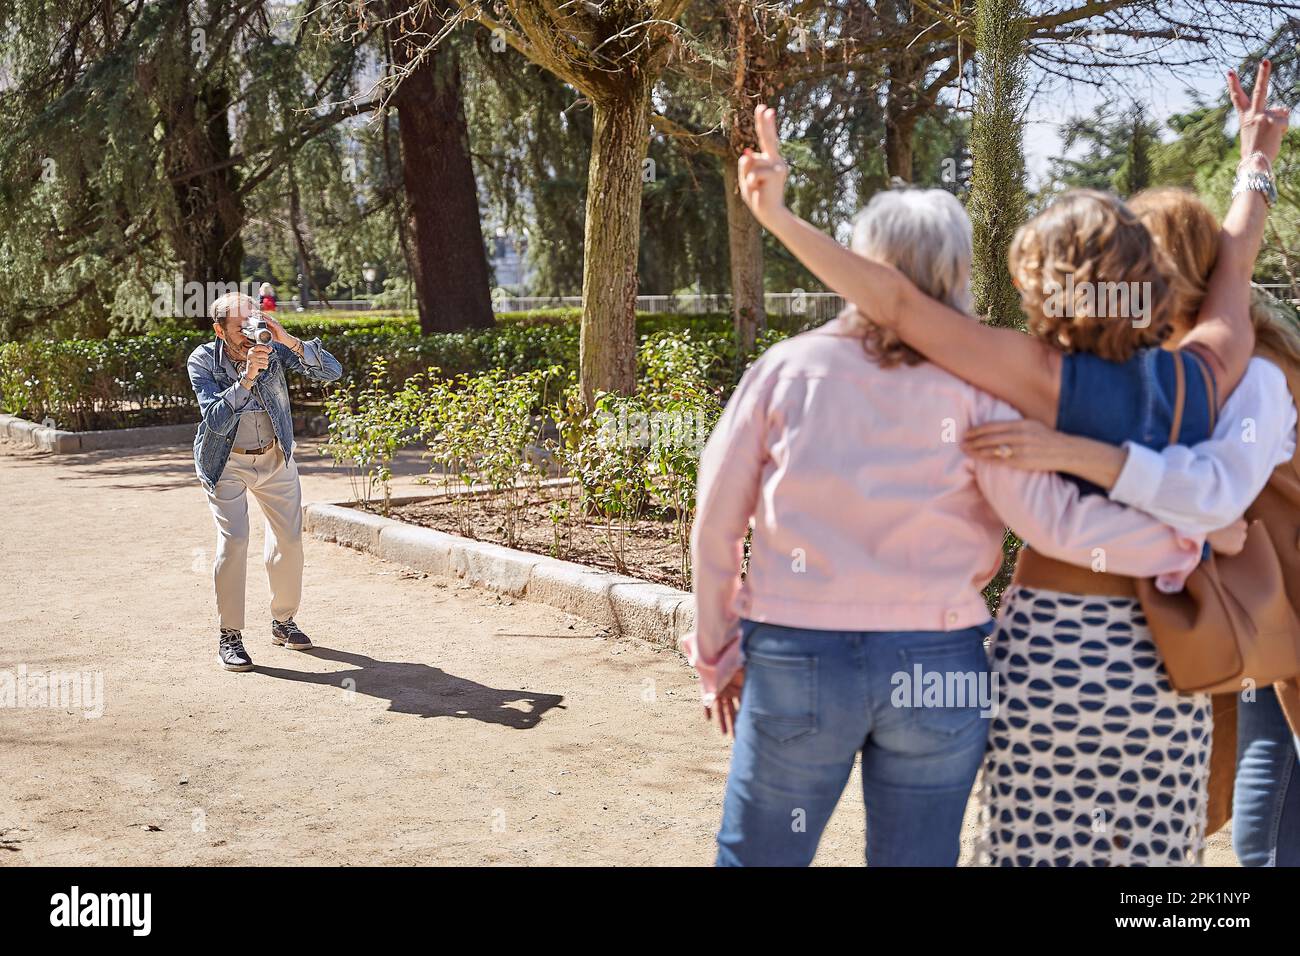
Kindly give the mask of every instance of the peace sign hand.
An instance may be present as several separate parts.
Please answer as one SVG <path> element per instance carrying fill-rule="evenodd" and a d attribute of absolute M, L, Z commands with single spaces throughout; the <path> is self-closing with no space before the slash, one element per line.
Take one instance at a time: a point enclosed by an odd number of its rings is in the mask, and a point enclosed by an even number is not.
<path fill-rule="evenodd" d="M 781 156 L 774 109 L 760 104 L 755 109 L 755 126 L 760 152 L 747 149 L 739 159 L 738 167 L 739 183 L 742 197 L 756 219 L 765 225 L 784 209 L 784 190 L 789 168 Z"/>
<path fill-rule="evenodd" d="M 1228 85 L 1230 98 L 1238 114 L 1243 162 L 1258 152 L 1266 158 L 1269 166 L 1276 160 L 1283 138 L 1288 126 L 1290 111 L 1285 107 L 1267 107 L 1271 70 L 1271 60 L 1263 59 L 1259 65 L 1254 88 L 1251 97 L 1247 98 L 1239 78 L 1235 71 L 1228 72 Z"/>

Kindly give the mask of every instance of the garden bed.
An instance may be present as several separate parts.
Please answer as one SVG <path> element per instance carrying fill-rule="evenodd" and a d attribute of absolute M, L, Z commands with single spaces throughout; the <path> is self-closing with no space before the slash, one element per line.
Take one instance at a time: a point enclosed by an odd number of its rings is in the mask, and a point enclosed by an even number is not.
<path fill-rule="evenodd" d="M 672 648 L 694 627 L 694 600 L 687 591 L 567 561 L 476 540 L 374 514 L 351 502 L 332 504 L 308 504 L 304 509 L 304 531 L 319 539 L 373 554 L 382 560 L 430 574 L 561 609 L 607 629 L 612 636 L 645 641 Z M 394 506 L 414 503 L 409 499 L 397 499 Z"/>
<path fill-rule="evenodd" d="M 499 495 L 479 494 L 455 497 L 441 496 L 393 504 L 388 514 L 390 518 L 440 531 L 631 576 L 675 588 L 690 589 L 682 567 L 682 551 L 675 524 L 669 519 L 645 518 L 628 522 L 622 530 L 622 559 L 615 557 L 621 530 L 597 518 L 580 518 L 559 524 L 554 517 L 556 508 L 578 509 L 579 505 L 572 485 L 522 489 L 518 494 L 514 541 L 508 541 Z"/>

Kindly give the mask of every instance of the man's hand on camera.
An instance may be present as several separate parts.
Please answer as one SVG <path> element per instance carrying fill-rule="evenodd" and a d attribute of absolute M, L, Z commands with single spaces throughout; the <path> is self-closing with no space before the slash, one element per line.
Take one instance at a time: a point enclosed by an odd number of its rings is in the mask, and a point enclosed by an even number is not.
<path fill-rule="evenodd" d="M 271 354 L 271 347 L 267 345 L 256 345 L 249 350 L 246 362 L 246 367 L 241 382 L 246 388 L 250 387 L 261 372 L 267 368 Z"/>
<path fill-rule="evenodd" d="M 262 318 L 271 332 L 274 340 L 300 354 L 302 350 L 300 340 L 289 334 L 273 316 L 267 313 L 261 313 Z"/>

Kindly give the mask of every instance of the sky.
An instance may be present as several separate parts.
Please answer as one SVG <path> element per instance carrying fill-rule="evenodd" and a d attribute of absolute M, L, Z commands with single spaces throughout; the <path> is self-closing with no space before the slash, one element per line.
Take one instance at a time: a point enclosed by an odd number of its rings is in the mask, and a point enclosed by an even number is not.
<path fill-rule="evenodd" d="M 1206 102 L 1215 102 L 1225 89 L 1224 74 L 1232 64 L 1226 63 L 1183 68 L 1176 77 L 1163 72 L 1150 74 L 1135 70 L 1126 72 L 1122 80 L 1122 89 L 1104 91 L 1082 83 L 1067 85 L 1058 83 L 1049 88 L 1036 91 L 1029 103 L 1025 114 L 1024 149 L 1031 186 L 1037 186 L 1046 175 L 1050 159 L 1061 154 L 1061 133 L 1063 124 L 1073 117 L 1090 115 L 1098 104 L 1112 103 L 1116 112 L 1126 110 L 1135 101 L 1143 103 L 1148 109 L 1150 118 L 1162 121 L 1172 114 L 1185 111 L 1194 105 L 1193 95 L 1198 91 Z"/>

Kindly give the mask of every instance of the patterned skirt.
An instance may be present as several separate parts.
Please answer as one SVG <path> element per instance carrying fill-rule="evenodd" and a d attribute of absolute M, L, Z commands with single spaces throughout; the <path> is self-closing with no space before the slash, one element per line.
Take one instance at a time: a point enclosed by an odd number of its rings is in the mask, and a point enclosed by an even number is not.
<path fill-rule="evenodd" d="M 1005 601 L 992 649 L 992 666 L 998 682 L 999 708 L 991 723 L 989 748 L 978 792 L 982 823 L 977 858 L 985 866 L 1178 866 L 1198 864 L 1203 851 L 1212 713 L 1209 695 L 1181 695 L 1171 688 L 1139 603 L 1129 598 L 1076 595 L 1017 587 Z"/>

